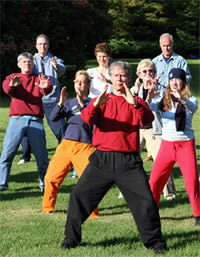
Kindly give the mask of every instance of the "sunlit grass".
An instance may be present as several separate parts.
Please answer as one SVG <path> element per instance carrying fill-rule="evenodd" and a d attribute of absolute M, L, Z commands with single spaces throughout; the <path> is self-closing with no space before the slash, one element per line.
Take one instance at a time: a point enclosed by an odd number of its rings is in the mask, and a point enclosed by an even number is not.
<path fill-rule="evenodd" d="M 69 196 L 78 179 L 73 180 L 69 179 L 71 172 L 67 176 L 60 188 L 58 195 L 55 212 L 51 214 L 41 214 L 42 195 L 38 186 L 39 184 L 36 163 L 33 154 L 30 162 L 23 165 L 16 165 L 20 157 L 20 148 L 14 159 L 11 172 L 9 178 L 9 190 L 0 194 L 0 236 L 1 240 L 0 249 L 0 257 L 60 257 L 64 256 L 77 257 L 127 257 L 131 256 L 140 257 L 151 257 L 156 256 L 153 251 L 144 248 L 139 236 L 135 223 L 124 199 L 118 199 L 119 190 L 115 185 L 105 196 L 99 205 L 100 216 L 99 219 L 89 219 L 82 225 L 82 243 L 78 248 L 65 251 L 59 248 L 63 239 Z M 173 257 L 200 257 L 199 245 L 200 239 L 200 229 L 194 226 L 194 220 L 192 214 L 192 209 L 185 191 L 184 183 L 179 167 L 175 165 L 173 172 L 177 193 L 177 199 L 170 201 L 164 200 L 162 194 L 159 208 L 161 219 L 163 237 L 166 239 L 170 250 L 164 254 L 164 256 Z M 2 150 L 2 143 L 9 120 L 9 98 L 5 97 L 1 99 L 0 120 L 0 150 Z M 199 89 L 199 78 L 198 74 L 199 60 L 188 60 L 193 78 L 191 86 L 194 90 L 195 94 L 200 102 Z M 200 109 L 193 118 L 193 127 L 195 131 L 198 165 L 200 165 Z M 44 119 L 44 123 L 46 134 L 49 158 L 54 154 L 57 142 L 53 134 Z M 153 162 L 144 162 L 144 167 L 149 177 Z M 127 60 L 136 67 L 138 60 Z M 146 157 L 146 148 L 142 153 L 142 158 Z M 93 61 L 89 62 L 88 66 L 94 64 Z M 66 81 L 61 82 L 67 84 L 70 79 Z M 72 88 L 70 93 L 73 95 Z"/>

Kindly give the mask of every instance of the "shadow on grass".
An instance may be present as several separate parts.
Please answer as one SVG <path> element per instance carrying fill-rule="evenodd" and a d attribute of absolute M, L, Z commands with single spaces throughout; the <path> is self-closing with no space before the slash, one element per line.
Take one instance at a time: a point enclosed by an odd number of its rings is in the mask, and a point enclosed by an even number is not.
<path fill-rule="evenodd" d="M 164 217 L 166 216 L 159 218 L 162 220 L 168 220 L 179 221 L 191 219 L 194 217 L 192 215 L 188 216 L 190 215 L 186 216 L 178 217 L 170 217 L 172 216 L 168 217 Z"/>
<path fill-rule="evenodd" d="M 191 231 L 187 232 L 179 232 L 171 233 L 164 238 L 167 240 L 176 238 L 180 239 L 176 242 L 170 246 L 169 250 L 175 249 L 177 250 L 186 248 L 188 244 L 195 243 L 195 242 L 198 243 L 199 241 L 199 231 Z M 107 239 L 96 243 L 84 242 L 81 243 L 80 246 L 98 246 L 107 247 L 117 245 L 123 245 L 121 244 L 127 245 L 127 244 L 131 246 L 132 244 L 140 242 L 140 241 L 139 237 L 128 237 L 124 236 L 122 237 L 115 237 L 111 239 Z"/>
<path fill-rule="evenodd" d="M 128 237 L 124 236 L 122 237 L 115 237 L 111 239 L 107 239 L 96 243 L 83 242 L 79 245 L 82 246 L 87 246 L 89 245 L 95 247 L 93 246 L 98 246 L 107 247 L 117 245 L 123 245 L 121 244 L 127 245 L 127 244 L 131 246 L 132 244 L 140 242 L 140 238 L 138 237 L 132 237 L 134 236 Z"/>
<path fill-rule="evenodd" d="M 169 201 L 170 200 L 165 200 L 161 201 L 159 205 L 159 209 L 169 208 L 173 208 L 177 206 L 178 205 L 184 205 L 189 203 L 189 199 L 188 196 L 181 196 L 181 192 L 179 192 L 179 194 L 177 198 Z M 185 191 L 182 193 L 185 194 Z"/>
<path fill-rule="evenodd" d="M 179 239 L 171 246 L 170 245 L 170 249 L 177 249 L 175 250 L 181 249 L 181 250 L 185 248 L 192 243 L 192 244 L 199 243 L 199 231 L 191 231 L 187 232 L 183 231 L 185 232 L 178 232 L 172 233 L 170 231 L 170 235 L 167 235 L 166 238 L 167 240 L 177 238 Z"/>
<path fill-rule="evenodd" d="M 124 204 L 112 206 L 111 207 L 99 208 L 100 216 L 106 216 L 119 215 L 127 213 L 131 213 L 125 202 Z M 109 212 L 114 209 L 115 211 L 113 212 Z M 115 209 L 119 209 L 119 211 L 117 210 Z M 106 211 L 103 213 L 101 212 Z"/>
<path fill-rule="evenodd" d="M 0 199 L 2 201 L 10 201 L 18 199 L 22 199 L 28 197 L 28 198 L 33 197 L 40 197 L 44 194 L 40 191 L 39 187 L 26 187 L 25 190 L 26 190 L 29 192 L 20 192 L 16 190 L 12 192 L 6 191 L 2 193 L 1 192 Z M 32 190 L 35 189 L 38 191 L 30 191 L 31 190 Z M 24 188 L 22 189 L 24 190 Z"/>

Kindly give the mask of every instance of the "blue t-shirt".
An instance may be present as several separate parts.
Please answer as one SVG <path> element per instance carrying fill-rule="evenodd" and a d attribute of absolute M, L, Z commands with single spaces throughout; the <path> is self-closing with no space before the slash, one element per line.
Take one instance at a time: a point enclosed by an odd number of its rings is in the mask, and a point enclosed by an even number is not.
<path fill-rule="evenodd" d="M 88 98 L 84 100 L 84 106 L 82 109 L 81 107 L 78 103 L 77 97 L 73 99 L 68 100 L 62 105 L 64 106 L 60 107 L 56 105 L 52 112 L 50 117 L 51 121 L 57 121 L 62 118 L 66 118 L 66 128 L 65 132 L 64 139 L 67 139 L 85 143 L 90 144 L 92 143 L 92 134 L 93 128 L 81 120 L 81 110 L 87 106 L 91 101 L 92 99 Z"/>

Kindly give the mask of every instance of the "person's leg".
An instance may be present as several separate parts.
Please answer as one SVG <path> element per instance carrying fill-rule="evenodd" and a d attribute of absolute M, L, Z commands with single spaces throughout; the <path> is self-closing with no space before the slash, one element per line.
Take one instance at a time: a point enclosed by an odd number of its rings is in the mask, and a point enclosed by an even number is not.
<path fill-rule="evenodd" d="M 44 192 L 44 177 L 46 173 L 47 168 L 49 163 L 48 157 L 48 153 L 46 147 L 46 140 L 44 128 L 42 120 L 38 119 L 37 121 L 30 121 L 29 123 L 29 127 L 27 133 L 28 139 L 31 146 L 32 151 L 36 159 L 38 170 L 39 179 L 40 181 L 39 186 L 42 192 Z"/>
<path fill-rule="evenodd" d="M 72 161 L 73 165 L 75 168 L 77 172 L 78 177 L 80 178 L 82 174 L 89 162 L 89 158 L 91 154 L 95 151 L 95 149 L 92 145 L 78 142 L 74 142 L 74 149 L 78 149 L 77 150 L 73 157 L 72 156 Z M 96 207 L 94 211 L 91 213 L 90 218 L 98 218 L 99 216 L 98 207 Z"/>
<path fill-rule="evenodd" d="M 169 142 L 164 140 L 162 140 L 159 151 L 153 165 L 150 177 L 149 183 L 150 183 L 152 193 L 157 205 L 159 205 L 160 197 L 160 196 L 165 185 L 171 173 L 173 167 L 176 161 L 175 150 L 174 152 L 173 142 Z"/>
<path fill-rule="evenodd" d="M 21 145 L 21 151 L 20 162 L 19 160 L 18 164 L 22 164 L 26 162 L 29 162 L 31 158 L 31 148 L 29 143 L 28 140 L 27 136 L 25 136 L 22 138 Z"/>
<path fill-rule="evenodd" d="M 23 136 L 26 132 L 26 128 L 28 124 L 28 122 L 24 117 L 16 116 L 11 116 L 9 122 L 6 132 L 3 144 L 3 149 L 1 153 L 0 164 L 0 190 L 7 190 L 8 186 L 8 178 L 11 168 L 12 162 L 17 151 Z"/>
<path fill-rule="evenodd" d="M 163 189 L 163 194 L 165 199 L 168 200 L 172 200 L 172 199 L 176 198 L 176 190 L 174 182 L 172 173 L 171 173 L 168 179 L 166 184 L 165 185 Z"/>
<path fill-rule="evenodd" d="M 106 153 L 97 150 L 89 157 L 89 163 L 73 190 L 70 196 L 70 202 L 69 200 L 67 219 L 65 227 L 65 237 L 61 248 L 69 248 L 77 246 L 81 240 L 81 226 L 84 222 L 89 216 L 101 200 L 106 193 L 112 186 L 114 182 L 114 175 L 112 169 L 112 165 L 113 161 L 109 158 L 105 158 Z"/>
<path fill-rule="evenodd" d="M 140 155 L 136 153 L 127 154 L 125 153 L 116 153 L 115 157 L 116 163 L 115 169 L 116 179 L 116 184 L 119 188 L 123 195 L 133 216 L 135 221 L 143 243 L 147 248 L 154 248 L 155 246 L 166 247 L 166 242 L 162 240 L 162 237 L 160 219 L 158 209 L 152 195 L 148 181 L 148 179 L 142 165 L 142 161 Z"/>
<path fill-rule="evenodd" d="M 57 197 L 57 194 L 59 190 L 59 188 L 69 171 L 72 167 L 71 158 L 71 153 L 73 150 L 68 140 L 63 139 L 61 143 L 58 146 L 55 153 L 51 159 L 44 179 L 45 189 L 43 197 L 42 205 L 43 213 L 50 213 L 54 211 Z"/>
<path fill-rule="evenodd" d="M 78 177 L 78 175 L 76 171 L 74 167 L 73 169 L 73 173 L 71 177 L 69 178 L 74 179 Z"/>
<path fill-rule="evenodd" d="M 195 144 L 194 138 L 193 140 L 187 141 L 180 141 L 176 143 L 177 158 L 177 162 L 181 170 L 184 179 L 186 191 L 187 191 L 189 198 L 191 206 L 192 204 L 193 212 L 193 216 L 196 217 L 200 217 L 200 185 L 198 175 L 197 161 L 196 157 Z"/>
<path fill-rule="evenodd" d="M 157 155 L 161 144 L 161 135 L 154 135 L 150 132 L 151 133 L 146 134 L 146 145 L 147 147 L 150 151 L 154 161 L 155 161 Z M 163 189 L 164 198 L 168 200 L 170 200 L 174 198 L 176 198 L 176 191 L 172 173 L 171 173 L 169 178 Z"/>
<path fill-rule="evenodd" d="M 52 131 L 56 137 L 59 143 L 61 142 L 64 136 L 66 127 L 66 124 L 64 119 L 61 119 L 55 122 L 51 121 L 50 118 L 51 113 L 57 103 L 53 103 L 45 104 L 43 102 L 43 106 L 45 114 L 47 121 L 48 124 Z"/>

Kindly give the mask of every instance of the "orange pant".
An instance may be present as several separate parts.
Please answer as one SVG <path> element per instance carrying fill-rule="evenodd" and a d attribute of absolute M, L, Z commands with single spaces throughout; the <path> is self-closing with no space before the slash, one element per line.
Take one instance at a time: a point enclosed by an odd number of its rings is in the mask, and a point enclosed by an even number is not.
<path fill-rule="evenodd" d="M 61 143 L 58 146 L 55 153 L 51 159 L 45 176 L 44 182 L 45 186 L 45 190 L 42 203 L 43 213 L 49 213 L 54 211 L 58 190 L 59 192 L 59 187 L 68 173 L 70 169 L 74 166 L 75 169 L 79 178 L 82 174 L 89 161 L 88 159 L 91 154 L 95 151 L 94 147 L 92 145 L 75 141 L 63 139 Z"/>

